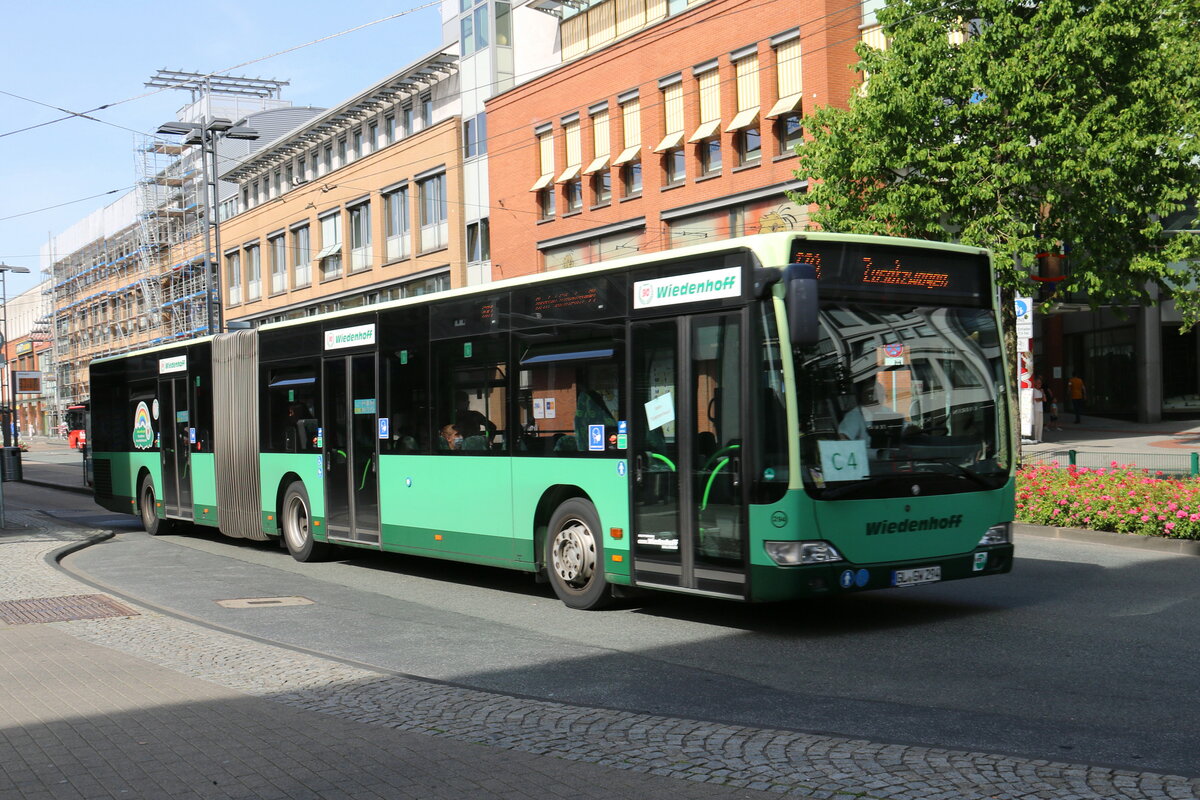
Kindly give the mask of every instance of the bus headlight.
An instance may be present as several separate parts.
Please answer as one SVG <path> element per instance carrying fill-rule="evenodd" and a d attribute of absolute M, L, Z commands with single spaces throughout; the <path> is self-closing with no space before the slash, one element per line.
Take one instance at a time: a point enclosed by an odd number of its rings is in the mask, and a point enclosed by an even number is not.
<path fill-rule="evenodd" d="M 1012 541 L 1011 531 L 1012 527 L 1011 523 L 1001 523 L 990 527 L 979 542 L 979 546 L 1006 544 Z"/>
<path fill-rule="evenodd" d="M 797 542 L 775 541 L 767 541 L 763 544 L 769 557 L 778 564 L 782 566 L 788 566 L 843 561 L 843 558 L 833 545 L 824 541 L 803 541 Z"/>

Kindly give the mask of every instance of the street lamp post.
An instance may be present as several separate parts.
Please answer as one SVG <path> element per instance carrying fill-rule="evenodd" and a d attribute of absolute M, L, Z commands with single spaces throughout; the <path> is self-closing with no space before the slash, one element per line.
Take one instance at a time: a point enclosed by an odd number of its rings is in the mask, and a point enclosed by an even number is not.
<path fill-rule="evenodd" d="M 12 385 L 12 372 L 10 360 L 7 321 L 7 298 L 5 277 L 8 272 L 26 274 L 31 271 L 25 267 L 0 264 L 0 312 L 3 316 L 0 332 L 3 342 L 4 360 L 3 393 L 0 397 L 0 404 L 3 408 L 3 441 L 4 447 L 17 446 L 19 434 L 18 427 L 15 423 L 15 395 Z"/>
<path fill-rule="evenodd" d="M 223 118 L 212 118 L 203 123 L 173 121 L 165 123 L 158 128 L 157 133 L 184 136 L 183 145 L 200 145 L 201 176 L 204 186 L 204 209 L 205 213 L 204 236 L 205 257 L 204 268 L 204 282 L 206 297 L 206 322 L 208 333 L 213 334 L 223 330 L 222 309 L 220 303 L 214 303 L 214 287 L 219 285 L 220 244 L 219 215 L 219 175 L 217 159 L 217 142 L 219 133 L 223 139 L 256 140 L 260 137 L 257 131 Z"/>

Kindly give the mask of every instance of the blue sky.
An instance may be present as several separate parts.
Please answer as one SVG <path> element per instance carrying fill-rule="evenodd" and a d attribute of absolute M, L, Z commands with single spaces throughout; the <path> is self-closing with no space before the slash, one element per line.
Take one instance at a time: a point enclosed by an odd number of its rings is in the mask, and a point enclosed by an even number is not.
<path fill-rule="evenodd" d="M 79 113 L 146 94 L 145 82 L 160 68 L 205 73 L 218 71 L 425 4 L 429 0 L 341 0 L 334 4 L 271 0 L 214 0 L 201 4 L 117 0 L 108 4 L 42 1 L 9 4 L 5 14 L 6 36 L 0 91 Z M 57 233 L 131 189 L 135 179 L 134 133 L 151 133 L 190 100 L 188 92 L 169 90 L 91 113 L 102 123 L 76 117 L 22 132 L 13 131 L 64 116 L 60 111 L 0 93 L 0 263 L 30 268 L 34 275 L 11 275 L 6 287 L 10 298 L 38 283 L 39 249 Z M 282 96 L 298 105 L 332 106 L 440 46 L 440 17 L 436 6 L 234 70 L 232 74 L 292 81 Z M 65 203 L 72 204 L 32 214 L 25 213 Z M 115 194 L 81 200 L 116 189 Z"/>

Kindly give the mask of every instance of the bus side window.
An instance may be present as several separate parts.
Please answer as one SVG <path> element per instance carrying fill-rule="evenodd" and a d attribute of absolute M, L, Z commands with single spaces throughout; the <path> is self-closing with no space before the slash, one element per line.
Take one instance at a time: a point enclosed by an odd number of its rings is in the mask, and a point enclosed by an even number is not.
<path fill-rule="evenodd" d="M 520 437 L 517 453 L 531 455 L 556 455 L 566 453 L 596 453 L 617 450 L 619 413 L 622 407 L 620 382 L 622 350 L 619 329 L 614 329 L 610 338 L 597 338 L 593 327 L 584 339 L 577 333 L 551 329 L 560 336 L 548 342 L 546 332 L 539 331 L 525 343 L 518 343 L 519 365 L 518 398 Z"/>
<path fill-rule="evenodd" d="M 437 444 L 436 452 L 471 452 L 477 454 L 506 452 L 508 440 L 507 409 L 507 336 L 490 336 L 471 342 L 469 347 L 459 341 L 440 343 L 435 347 L 435 392 L 432 435 Z"/>
<path fill-rule="evenodd" d="M 277 452 L 296 453 L 314 452 L 319 421 L 314 411 L 317 386 L 315 370 L 309 366 L 302 367 L 276 368 L 269 369 L 266 398 L 268 427 L 264 450 Z"/>

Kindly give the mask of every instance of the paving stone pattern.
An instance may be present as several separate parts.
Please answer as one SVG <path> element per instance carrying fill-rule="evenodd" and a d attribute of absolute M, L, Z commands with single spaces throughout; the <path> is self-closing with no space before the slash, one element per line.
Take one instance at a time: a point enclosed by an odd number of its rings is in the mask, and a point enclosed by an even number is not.
<path fill-rule="evenodd" d="M 304 712 L 315 712 L 367 731 L 369 726 L 476 746 L 485 745 L 480 752 L 551 756 L 559 760 L 622 770 L 637 780 L 690 781 L 685 796 L 701 797 L 693 788 L 740 790 L 752 797 L 760 792 L 815 798 L 855 797 L 906 800 L 1077 800 L 1107 798 L 1194 800 L 1200 797 L 1200 779 L 916 746 L 908 746 L 599 709 L 512 697 L 377 672 L 220 632 L 145 610 L 138 616 L 53 623 L 44 626 L 220 687 Z M 43 559 L 73 534 L 51 530 L 40 536 L 31 532 L 20 543 L 4 536 L 5 566 L 0 567 L 0 600 L 19 599 L 36 577 L 37 595 L 78 592 L 80 585 L 50 568 Z M 648 785 L 640 784 L 641 797 L 655 794 Z"/>

